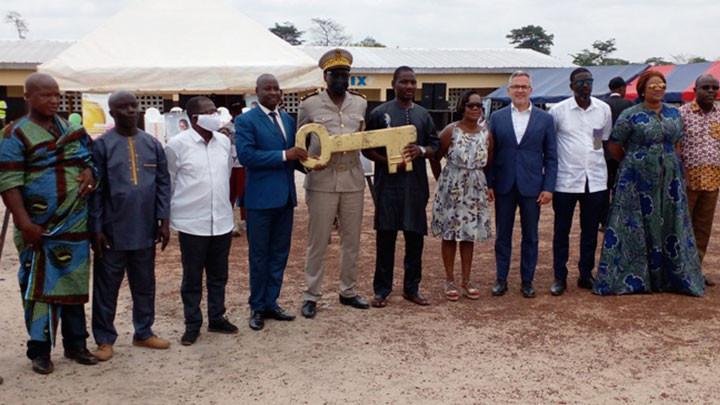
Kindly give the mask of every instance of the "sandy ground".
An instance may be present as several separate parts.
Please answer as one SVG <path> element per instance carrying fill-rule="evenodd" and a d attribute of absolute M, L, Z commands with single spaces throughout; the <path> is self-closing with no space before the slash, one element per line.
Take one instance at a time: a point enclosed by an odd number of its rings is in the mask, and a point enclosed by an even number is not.
<path fill-rule="evenodd" d="M 264 330 L 256 333 L 247 327 L 248 306 L 247 245 L 244 236 L 233 240 L 227 302 L 229 318 L 240 327 L 239 335 L 202 334 L 195 346 L 183 347 L 178 342 L 184 327 L 179 293 L 180 269 L 177 239 L 158 257 L 156 333 L 174 342 L 168 351 L 154 351 L 132 347 L 131 303 L 126 283 L 121 293 L 116 324 L 120 335 L 113 360 L 88 368 L 63 359 L 61 346 L 54 351 L 55 372 L 47 377 L 33 373 L 24 354 L 26 338 L 16 277 L 17 255 L 8 237 L 0 271 L 0 377 L 0 404 L 41 403 L 83 404 L 88 403 L 208 403 L 391 404 L 558 403 L 717 403 L 720 365 L 720 287 L 709 289 L 704 299 L 667 294 L 600 298 L 574 286 L 575 269 L 572 264 L 570 289 L 563 297 L 552 297 L 548 292 L 552 279 L 551 261 L 552 209 L 542 210 L 540 256 L 536 277 L 537 299 L 523 299 L 519 291 L 518 249 L 515 254 L 508 295 L 498 298 L 489 296 L 494 274 L 492 243 L 477 244 L 472 276 L 485 293 L 480 300 L 449 303 L 442 296 L 443 273 L 438 239 L 426 238 L 423 289 L 433 306 L 420 308 L 401 299 L 402 242 L 397 253 L 396 291 L 387 308 L 362 311 L 340 306 L 337 299 L 338 237 L 333 235 L 325 281 L 325 294 L 316 320 L 299 319 L 289 323 L 268 321 Z M 303 201 L 296 211 L 292 251 L 280 303 L 299 315 L 303 278 L 307 210 Z M 366 191 L 366 209 L 360 263 L 360 292 L 370 299 L 375 254 L 371 199 Z M 704 265 L 710 275 L 720 279 L 717 268 L 720 252 L 718 224 Z M 572 234 L 571 262 L 577 261 L 578 223 Z"/>

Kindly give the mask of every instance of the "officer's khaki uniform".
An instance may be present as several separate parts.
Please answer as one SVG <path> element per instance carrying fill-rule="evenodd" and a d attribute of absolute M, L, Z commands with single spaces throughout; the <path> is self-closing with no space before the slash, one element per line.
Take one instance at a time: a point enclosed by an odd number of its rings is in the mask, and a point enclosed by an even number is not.
<path fill-rule="evenodd" d="M 357 264 L 363 212 L 364 188 L 364 174 L 360 159 L 360 151 L 341 153 L 333 153 L 327 166 L 324 170 L 311 171 L 307 174 L 304 184 L 309 215 L 307 260 L 305 272 L 307 289 L 304 293 L 304 300 L 317 302 L 321 296 L 321 286 L 325 268 L 324 259 L 334 220 L 338 218 L 341 241 L 340 294 L 344 297 L 354 297 L 358 270 Z M 325 90 L 317 94 L 309 97 L 301 102 L 298 114 L 298 126 L 310 123 L 318 123 L 326 127 L 330 135 L 349 133 L 364 130 L 367 101 L 361 96 L 346 91 L 345 99 L 340 109 L 331 99 Z M 313 144 L 309 149 L 312 155 Z"/>

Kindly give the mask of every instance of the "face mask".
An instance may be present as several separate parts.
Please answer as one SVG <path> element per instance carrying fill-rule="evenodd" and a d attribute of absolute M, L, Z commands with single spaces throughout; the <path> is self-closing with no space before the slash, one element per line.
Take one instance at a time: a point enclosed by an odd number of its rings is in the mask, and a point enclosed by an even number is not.
<path fill-rule="evenodd" d="M 219 114 L 201 114 L 197 116 L 197 125 L 206 130 L 214 132 L 217 131 L 225 125 L 222 118 Z"/>
<path fill-rule="evenodd" d="M 334 94 L 344 94 L 345 92 L 348 88 L 348 82 L 346 81 L 332 81 L 329 85 L 330 88 Z"/>

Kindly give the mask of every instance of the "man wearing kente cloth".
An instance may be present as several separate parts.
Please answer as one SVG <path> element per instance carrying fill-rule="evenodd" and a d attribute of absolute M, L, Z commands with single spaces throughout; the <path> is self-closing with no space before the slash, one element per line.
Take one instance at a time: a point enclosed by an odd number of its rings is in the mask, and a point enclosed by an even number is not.
<path fill-rule="evenodd" d="M 6 127 L 0 140 L 0 191 L 4 204 L 12 214 L 15 226 L 15 242 L 20 260 L 19 280 L 28 334 L 27 355 L 32 361 L 33 370 L 42 374 L 52 373 L 53 367 L 50 355 L 58 324 L 61 323 L 65 357 L 87 365 L 96 364 L 97 360 L 86 348 L 87 336 L 84 305 L 88 300 L 89 246 L 87 223 L 87 195 L 93 191 L 95 183 L 90 151 L 91 140 L 83 128 L 72 124 L 56 115 L 60 97 L 58 84 L 50 75 L 34 73 L 25 81 L 25 98 L 29 107 L 29 114 Z"/>

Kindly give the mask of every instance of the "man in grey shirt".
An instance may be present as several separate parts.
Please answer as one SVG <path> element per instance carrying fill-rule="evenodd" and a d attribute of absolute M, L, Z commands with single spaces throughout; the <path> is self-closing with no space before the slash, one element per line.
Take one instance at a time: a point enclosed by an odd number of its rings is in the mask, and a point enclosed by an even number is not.
<path fill-rule="evenodd" d="M 156 349 L 167 349 L 171 343 L 153 334 L 155 290 L 155 244 L 160 242 L 163 251 L 170 238 L 169 225 L 171 187 L 166 158 L 162 145 L 151 135 L 137 128 L 139 112 L 137 99 L 132 93 L 120 91 L 111 95 L 109 101 L 110 113 L 115 121 L 115 127 L 96 140 L 93 146 L 93 159 L 99 174 L 98 186 L 91 199 L 90 219 L 95 255 L 92 322 L 93 333 L 98 345 L 96 355 L 101 362 L 110 359 L 113 354 L 113 345 L 118 335 L 113 325 L 119 289 L 126 271 L 133 300 L 133 323 L 135 331 L 132 345 Z"/>

